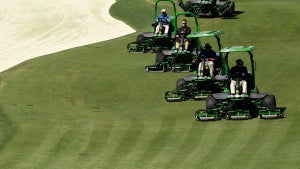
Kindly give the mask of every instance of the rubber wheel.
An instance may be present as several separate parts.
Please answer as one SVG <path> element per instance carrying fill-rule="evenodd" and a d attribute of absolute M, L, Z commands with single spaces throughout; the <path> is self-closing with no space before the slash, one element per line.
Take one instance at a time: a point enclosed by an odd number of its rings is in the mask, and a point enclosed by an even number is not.
<path fill-rule="evenodd" d="M 282 113 L 284 112 L 280 113 L 279 117 L 282 118 L 284 118 L 284 113 Z"/>
<path fill-rule="evenodd" d="M 263 100 L 263 106 L 273 108 L 277 107 L 276 106 L 276 100 L 274 95 L 270 95 L 266 96 Z"/>
<path fill-rule="evenodd" d="M 227 120 L 231 120 L 231 115 L 229 114 L 227 114 L 226 117 Z"/>
<path fill-rule="evenodd" d="M 145 37 L 144 38 L 143 34 L 141 34 L 137 36 L 137 42 L 138 42 L 142 41 Z"/>
<path fill-rule="evenodd" d="M 131 47 L 129 43 L 127 46 L 127 51 L 130 52 L 131 52 Z"/>
<path fill-rule="evenodd" d="M 156 56 L 155 64 L 159 64 L 164 61 L 165 57 L 166 56 L 162 53 L 157 53 Z"/>
<path fill-rule="evenodd" d="M 206 100 L 206 110 L 208 110 L 214 108 L 217 102 L 216 102 L 215 98 L 214 98 L 211 96 L 209 96 Z"/>
<path fill-rule="evenodd" d="M 223 15 L 225 17 L 231 17 L 233 14 L 233 10 L 231 6 Z"/>
<path fill-rule="evenodd" d="M 250 110 L 250 114 L 251 118 L 253 118 L 258 117 L 259 113 L 259 109 L 254 105 L 251 105 Z"/>
<path fill-rule="evenodd" d="M 178 80 L 177 81 L 176 86 L 176 90 L 180 90 L 184 89 L 184 84 L 187 82 L 182 78 Z"/>
<path fill-rule="evenodd" d="M 194 118 L 195 116 L 195 120 L 200 121 L 201 120 L 198 116 L 198 111 L 196 111 L 195 114 Z"/>
<path fill-rule="evenodd" d="M 146 73 L 147 72 L 149 72 L 149 67 L 147 65 L 145 68 Z"/>
<path fill-rule="evenodd" d="M 235 4 L 236 3 L 232 2 L 233 4 L 231 10 L 231 16 L 234 16 L 235 12 Z"/>
<path fill-rule="evenodd" d="M 191 1 L 187 1 L 185 7 L 189 12 L 193 11 L 191 10 L 192 2 Z"/>

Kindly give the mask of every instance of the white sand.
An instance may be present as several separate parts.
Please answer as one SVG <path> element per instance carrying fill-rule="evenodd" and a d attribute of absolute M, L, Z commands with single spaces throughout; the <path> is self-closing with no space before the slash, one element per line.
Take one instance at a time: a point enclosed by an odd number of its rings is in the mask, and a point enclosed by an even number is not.
<path fill-rule="evenodd" d="M 112 4 L 115 3 L 115 0 L 0 0 L 0 72 L 8 69 L 31 58 L 53 53 L 67 49 L 94 43 L 111 39 L 135 32 L 134 30 L 122 22 L 112 18 L 109 14 L 109 9 Z"/>

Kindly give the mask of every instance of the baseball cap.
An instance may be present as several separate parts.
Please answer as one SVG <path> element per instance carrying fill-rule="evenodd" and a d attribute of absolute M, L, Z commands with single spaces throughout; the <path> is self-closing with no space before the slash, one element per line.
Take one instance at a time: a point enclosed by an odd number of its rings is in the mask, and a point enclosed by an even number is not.
<path fill-rule="evenodd" d="M 212 47 L 209 43 L 205 43 L 205 48 L 212 48 Z"/>

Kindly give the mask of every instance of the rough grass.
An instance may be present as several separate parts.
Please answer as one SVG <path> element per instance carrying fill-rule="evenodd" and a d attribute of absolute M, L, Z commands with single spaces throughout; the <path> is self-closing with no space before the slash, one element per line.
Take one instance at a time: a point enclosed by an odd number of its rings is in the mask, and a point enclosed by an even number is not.
<path fill-rule="evenodd" d="M 134 1 L 118 0 L 111 10 L 114 15 L 138 29 L 137 33 L 109 41 L 78 48 L 30 60 L 0 74 L 1 83 L 0 88 L 0 145 L 0 169 L 23 168 L 75 168 L 129 168 L 222 168 L 226 169 L 253 168 L 298 168 L 300 151 L 299 120 L 299 90 L 297 86 L 299 77 L 297 73 L 299 62 L 297 48 L 299 44 L 299 8 L 294 0 L 284 1 L 236 1 L 237 10 L 245 11 L 234 19 L 199 19 L 202 30 L 215 29 L 222 29 L 226 31 L 222 40 L 224 45 L 254 45 L 258 48 L 255 52 L 257 67 L 257 83 L 261 91 L 276 95 L 278 106 L 287 106 L 286 118 L 278 120 L 263 120 L 255 119 L 243 121 L 223 121 L 205 123 L 197 122 L 192 118 L 195 110 L 204 108 L 204 102 L 190 101 L 179 103 L 166 103 L 163 97 L 165 91 L 174 89 L 176 80 L 184 75 L 175 73 L 147 73 L 143 70 L 145 65 L 154 63 L 154 55 L 148 54 L 126 53 L 126 44 L 134 39 L 141 30 L 146 30 L 148 23 L 143 17 L 152 19 L 152 3 L 148 1 L 132 0 Z M 143 11 L 138 16 L 133 10 L 137 9 Z"/>

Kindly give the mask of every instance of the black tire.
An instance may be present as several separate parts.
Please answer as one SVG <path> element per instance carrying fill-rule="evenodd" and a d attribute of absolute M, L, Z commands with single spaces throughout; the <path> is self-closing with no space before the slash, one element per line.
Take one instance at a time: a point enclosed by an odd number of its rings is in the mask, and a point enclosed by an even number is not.
<path fill-rule="evenodd" d="M 156 55 L 156 59 L 155 64 L 159 64 L 164 61 L 165 57 L 166 56 L 162 53 L 157 53 Z"/>
<path fill-rule="evenodd" d="M 232 2 L 231 15 L 232 16 L 236 15 L 235 14 L 235 4 L 236 3 Z"/>
<path fill-rule="evenodd" d="M 280 113 L 279 117 L 282 118 L 284 118 L 284 113 L 282 113 L 284 112 Z"/>
<path fill-rule="evenodd" d="M 231 7 L 229 7 L 230 8 L 226 10 L 223 15 L 225 17 L 229 17 L 233 16 L 233 8 L 232 7 L 231 4 L 228 6 L 231 6 Z"/>
<path fill-rule="evenodd" d="M 229 114 L 227 114 L 226 117 L 227 120 L 231 120 L 231 115 Z"/>
<path fill-rule="evenodd" d="M 256 85 L 256 93 L 260 93 L 259 90 L 259 89 Z"/>
<path fill-rule="evenodd" d="M 250 114 L 251 118 L 255 118 L 258 117 L 259 113 L 259 110 L 255 105 L 251 105 L 250 110 Z"/>
<path fill-rule="evenodd" d="M 131 49 L 130 42 L 127 46 L 127 51 L 130 52 L 131 52 Z"/>
<path fill-rule="evenodd" d="M 137 43 L 138 42 L 142 41 L 145 37 L 144 38 L 143 34 L 139 34 L 137 37 L 136 41 L 137 39 Z"/>
<path fill-rule="evenodd" d="M 181 79 L 177 80 L 176 86 L 176 90 L 181 90 L 185 88 L 184 85 L 186 82 L 182 77 Z"/>
<path fill-rule="evenodd" d="M 196 111 L 194 116 L 195 118 L 195 120 L 200 121 L 201 121 L 201 120 L 198 115 L 198 111 Z"/>
<path fill-rule="evenodd" d="M 189 12 L 193 12 L 191 8 L 192 4 L 192 2 L 191 1 L 187 1 L 185 7 L 185 9 Z"/>
<path fill-rule="evenodd" d="M 142 53 L 147 53 L 146 47 L 143 47 L 142 49 Z"/>
<path fill-rule="evenodd" d="M 145 68 L 146 73 L 147 72 L 149 72 L 149 67 L 147 65 Z"/>
<path fill-rule="evenodd" d="M 206 99 L 206 110 L 208 110 L 214 108 L 217 102 L 214 97 L 210 96 Z"/>
<path fill-rule="evenodd" d="M 276 106 L 276 100 L 274 95 L 267 95 L 263 100 L 263 106 L 273 108 L 277 107 Z"/>

